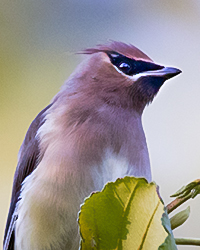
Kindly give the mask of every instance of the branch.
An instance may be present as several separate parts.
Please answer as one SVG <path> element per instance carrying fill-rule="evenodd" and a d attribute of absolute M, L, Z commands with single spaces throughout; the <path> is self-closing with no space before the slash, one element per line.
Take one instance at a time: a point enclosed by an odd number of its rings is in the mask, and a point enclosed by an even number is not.
<path fill-rule="evenodd" d="M 200 239 L 193 239 L 179 238 L 175 238 L 176 245 L 189 245 L 200 246 Z"/>
<path fill-rule="evenodd" d="M 166 206 L 168 214 L 170 213 L 185 202 L 189 199 L 193 197 L 191 196 L 193 195 L 189 194 L 185 197 L 181 198 L 177 198 Z"/>
<path fill-rule="evenodd" d="M 166 206 L 168 214 L 170 213 L 178 207 L 189 199 L 192 198 L 196 197 L 199 193 L 200 195 L 200 179 L 198 179 L 194 181 L 183 187 L 179 190 L 173 195 L 170 197 L 177 197 L 176 199 Z"/>

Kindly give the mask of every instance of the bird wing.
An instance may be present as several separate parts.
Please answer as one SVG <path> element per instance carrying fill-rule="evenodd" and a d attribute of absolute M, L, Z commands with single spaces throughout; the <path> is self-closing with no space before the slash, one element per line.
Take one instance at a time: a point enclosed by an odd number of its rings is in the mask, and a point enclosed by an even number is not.
<path fill-rule="evenodd" d="M 4 239 L 4 246 L 3 250 L 14 250 L 14 239 L 15 237 L 14 232 L 14 228 L 17 218 L 17 209 L 16 205 L 19 199 L 20 192 L 22 183 L 27 176 L 31 174 L 41 160 L 39 157 L 39 143 L 36 137 L 37 132 L 40 127 L 44 124 L 45 120 L 45 116 L 52 104 L 50 104 L 38 114 L 31 124 L 27 132 L 19 152 L 19 158 L 17 167 L 15 172 L 13 184 L 12 194 L 10 206 L 5 230 Z"/>

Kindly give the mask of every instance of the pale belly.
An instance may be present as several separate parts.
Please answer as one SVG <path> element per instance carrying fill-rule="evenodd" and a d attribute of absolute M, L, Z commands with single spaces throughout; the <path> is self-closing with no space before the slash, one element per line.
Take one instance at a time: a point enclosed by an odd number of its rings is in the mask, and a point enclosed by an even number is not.
<path fill-rule="evenodd" d="M 44 171 L 46 166 L 39 166 L 25 181 L 22 191 L 18 209 L 18 218 L 15 230 L 16 237 L 15 244 L 15 250 L 67 250 L 77 250 L 79 245 L 79 239 L 77 216 L 85 197 L 89 196 L 91 192 L 101 190 L 106 183 L 128 175 L 135 175 L 135 167 L 130 165 L 125 158 L 107 151 L 104 158 L 101 163 L 95 166 L 92 166 L 84 172 L 80 171 L 75 172 L 72 171 L 67 173 L 63 172 L 63 168 L 60 166 L 51 166 L 53 167 L 57 169 L 49 173 Z M 48 166 L 48 171 L 52 167 Z"/>

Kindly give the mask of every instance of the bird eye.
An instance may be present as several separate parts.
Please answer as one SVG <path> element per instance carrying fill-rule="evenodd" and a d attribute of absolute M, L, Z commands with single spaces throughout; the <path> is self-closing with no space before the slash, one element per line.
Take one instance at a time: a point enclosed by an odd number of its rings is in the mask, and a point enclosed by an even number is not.
<path fill-rule="evenodd" d="M 125 74 L 130 75 L 132 72 L 133 65 L 131 64 L 133 64 L 131 59 L 127 58 L 124 56 L 117 53 L 111 53 L 107 55 L 109 56 L 112 63 L 114 65 L 121 71 Z"/>
<path fill-rule="evenodd" d="M 120 70 L 124 72 L 126 74 L 128 74 L 131 68 L 131 66 L 127 63 L 123 62 L 118 66 Z"/>

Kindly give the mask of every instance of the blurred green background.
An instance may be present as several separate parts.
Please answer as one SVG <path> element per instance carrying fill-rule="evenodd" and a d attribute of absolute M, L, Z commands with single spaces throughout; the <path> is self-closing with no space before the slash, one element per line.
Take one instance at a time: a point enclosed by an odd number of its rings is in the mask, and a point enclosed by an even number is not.
<path fill-rule="evenodd" d="M 15 1 L 1 0 L 0 5 L 0 144 L 0 198 L 1 202 L 0 215 L 0 235 L 2 239 L 10 200 L 13 174 L 17 163 L 17 153 L 30 123 L 39 111 L 47 105 L 76 66 L 81 61 L 81 57 L 73 53 L 79 50 L 112 39 L 134 44 L 159 63 L 180 68 L 184 73 L 165 83 L 152 105 L 145 109 L 143 118 L 152 166 L 153 178 L 160 187 L 161 194 L 167 204 L 170 200 L 169 196 L 186 183 L 199 178 L 200 160 L 200 70 L 200 1 L 194 0 L 183 0 L 179 1 L 169 0 L 122 0 L 83 0 L 42 0 L 23 0 Z M 176 237 L 200 237 L 200 199 L 198 196 L 194 201 L 190 201 L 191 207 L 191 215 L 188 221 L 179 229 L 174 232 Z M 178 249 L 195 249 L 186 246 Z"/>

